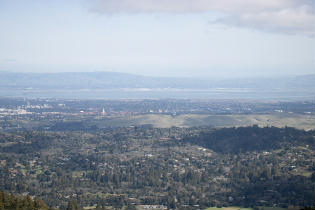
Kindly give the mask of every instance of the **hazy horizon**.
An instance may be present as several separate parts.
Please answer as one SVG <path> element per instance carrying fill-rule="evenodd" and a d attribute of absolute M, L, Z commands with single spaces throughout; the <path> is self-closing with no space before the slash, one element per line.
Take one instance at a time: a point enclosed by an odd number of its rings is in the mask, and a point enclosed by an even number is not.
<path fill-rule="evenodd" d="M 292 78 L 299 77 L 314 76 L 315 72 L 306 73 L 298 74 L 299 73 L 294 74 L 274 75 L 268 75 L 258 76 L 252 75 L 242 76 L 238 77 L 237 75 L 231 75 L 223 77 L 210 76 L 204 77 L 191 75 L 193 76 L 181 75 L 176 76 L 160 75 L 155 75 L 136 73 L 131 72 L 103 70 L 97 71 L 57 71 L 59 70 L 53 71 L 37 71 L 39 72 L 33 71 L 6 71 L 0 70 L 0 73 L 25 74 L 68 74 L 87 73 L 85 74 L 94 73 L 105 73 L 124 74 L 129 75 L 146 77 L 159 78 L 189 79 L 206 80 L 210 81 L 213 80 L 228 80 L 249 79 L 271 79 Z"/>

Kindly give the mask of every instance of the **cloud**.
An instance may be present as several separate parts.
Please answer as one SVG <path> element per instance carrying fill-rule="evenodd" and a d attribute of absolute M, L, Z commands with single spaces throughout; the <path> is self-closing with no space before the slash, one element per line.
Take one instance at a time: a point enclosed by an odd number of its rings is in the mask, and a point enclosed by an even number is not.
<path fill-rule="evenodd" d="M 259 30 L 293 34 L 301 34 L 309 36 L 314 36 L 314 4 L 313 0 L 91 0 L 93 5 L 92 10 L 98 13 L 111 15 L 120 14 L 154 13 L 204 13 L 219 12 L 224 14 L 224 17 L 216 20 L 215 23 L 219 23 L 231 26 L 253 28 Z"/>
<path fill-rule="evenodd" d="M 302 6 L 274 9 L 266 10 L 262 10 L 255 13 L 251 12 L 233 13 L 225 17 L 218 19 L 211 23 L 219 23 L 232 26 L 242 27 L 246 27 L 261 30 L 273 32 L 278 32 L 292 34 L 302 34 L 310 37 L 314 37 L 314 23 L 315 25 L 314 16 L 314 11 L 311 6 L 301 5 Z"/>
<path fill-rule="evenodd" d="M 282 9 L 278 11 L 264 11 L 257 13 L 251 13 L 233 14 L 216 20 L 211 23 L 219 23 L 232 26 L 243 27 L 251 28 L 261 30 L 273 32 L 278 32 L 292 34 L 302 34 L 310 37 L 314 37 L 314 15 L 308 12 L 303 7 L 296 9 Z"/>

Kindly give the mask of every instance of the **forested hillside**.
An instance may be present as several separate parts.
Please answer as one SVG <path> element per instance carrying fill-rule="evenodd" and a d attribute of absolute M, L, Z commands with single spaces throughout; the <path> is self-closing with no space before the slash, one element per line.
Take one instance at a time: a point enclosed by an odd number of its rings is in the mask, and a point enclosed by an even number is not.
<path fill-rule="evenodd" d="M 269 127 L 259 128 L 258 126 L 254 126 L 249 129 L 248 127 L 230 128 L 223 128 L 219 130 L 211 131 L 206 131 L 201 133 L 197 136 L 189 137 L 185 138 L 185 141 L 205 147 L 219 153 L 235 153 L 259 151 L 264 151 L 280 149 L 286 146 L 292 145 L 303 145 L 308 144 L 312 145 L 314 142 L 314 137 L 305 131 L 287 127 L 281 129 L 274 127 Z"/>
<path fill-rule="evenodd" d="M 315 159 L 314 131 L 305 131 L 292 128 L 276 128 L 272 127 L 260 128 L 256 126 L 251 127 L 218 129 L 202 128 L 180 128 L 174 127 L 167 129 L 154 128 L 149 126 L 122 128 L 108 128 L 89 132 L 75 131 L 13 131 L 0 133 L 0 189 L 6 191 L 20 194 L 25 193 L 42 198 L 49 206 L 55 207 L 66 208 L 69 201 L 75 200 L 82 206 L 98 205 L 106 207 L 111 206 L 118 208 L 140 204 L 153 204 L 164 205 L 170 208 L 182 208 L 186 206 L 198 206 L 202 208 L 213 206 L 279 206 L 285 207 L 289 205 L 302 206 L 311 205 L 314 197 Z"/>

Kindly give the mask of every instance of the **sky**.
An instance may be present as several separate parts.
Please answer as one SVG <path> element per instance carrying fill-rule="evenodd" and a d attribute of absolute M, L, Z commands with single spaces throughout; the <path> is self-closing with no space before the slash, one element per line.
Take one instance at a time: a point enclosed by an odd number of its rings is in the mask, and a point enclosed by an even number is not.
<path fill-rule="evenodd" d="M 315 41 L 314 37 L 315 23 L 314 0 L 65 0 L 0 0 L 0 71 L 15 72 L 84 72 L 105 71 L 122 72 L 145 75 L 156 76 L 215 78 L 289 76 L 311 74 L 315 74 Z"/>

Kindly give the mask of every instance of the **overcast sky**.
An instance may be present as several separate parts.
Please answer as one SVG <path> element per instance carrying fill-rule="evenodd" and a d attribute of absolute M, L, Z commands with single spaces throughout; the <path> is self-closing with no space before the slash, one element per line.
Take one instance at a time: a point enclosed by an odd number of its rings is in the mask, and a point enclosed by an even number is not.
<path fill-rule="evenodd" d="M 213 77 L 260 77 L 309 74 L 314 73 L 315 60 L 314 17 L 314 0 L 26 0 L 0 0 L 0 71 L 30 72 L 113 71 L 158 76 Z"/>

